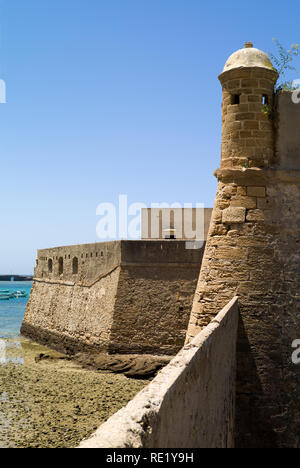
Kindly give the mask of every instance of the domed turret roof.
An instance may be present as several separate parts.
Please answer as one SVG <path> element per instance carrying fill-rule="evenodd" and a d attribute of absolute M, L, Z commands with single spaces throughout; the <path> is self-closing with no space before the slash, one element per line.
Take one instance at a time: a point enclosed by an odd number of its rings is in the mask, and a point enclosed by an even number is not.
<path fill-rule="evenodd" d="M 230 70 L 237 68 L 246 67 L 258 67 L 276 71 L 268 55 L 264 52 L 256 48 L 254 48 L 252 42 L 247 42 L 244 47 L 244 48 L 237 51 L 231 55 L 227 61 L 223 70 L 223 73 Z"/>

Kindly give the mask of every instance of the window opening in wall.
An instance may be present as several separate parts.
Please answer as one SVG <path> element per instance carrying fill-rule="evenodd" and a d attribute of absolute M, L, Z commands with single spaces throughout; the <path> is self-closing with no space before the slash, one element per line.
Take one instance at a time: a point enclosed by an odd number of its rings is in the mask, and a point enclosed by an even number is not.
<path fill-rule="evenodd" d="M 240 104 L 240 95 L 238 94 L 234 94 L 232 95 L 231 96 L 231 104 L 233 105 Z"/>
<path fill-rule="evenodd" d="M 262 103 L 263 105 L 267 105 L 269 103 L 268 98 L 268 96 L 267 95 L 263 95 L 262 98 Z"/>
<path fill-rule="evenodd" d="M 59 265 L 59 275 L 62 275 L 63 273 L 64 268 L 63 263 L 63 257 L 60 257 L 58 261 Z"/>
<path fill-rule="evenodd" d="M 76 274 L 78 274 L 78 259 L 79 258 L 75 257 L 73 259 L 73 272 L 74 276 Z"/>
<path fill-rule="evenodd" d="M 48 272 L 51 273 L 53 272 L 53 263 L 52 259 L 49 259 L 48 262 Z"/>

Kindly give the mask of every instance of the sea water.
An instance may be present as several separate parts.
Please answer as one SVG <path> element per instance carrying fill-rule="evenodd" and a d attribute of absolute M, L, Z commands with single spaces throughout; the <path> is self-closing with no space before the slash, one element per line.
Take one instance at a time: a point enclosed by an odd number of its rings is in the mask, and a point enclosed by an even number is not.
<path fill-rule="evenodd" d="M 25 298 L 16 298 L 8 300 L 0 300 L 0 339 L 10 339 L 17 338 L 20 334 L 20 330 L 22 323 L 32 285 L 32 282 L 0 282 L 0 290 L 19 291 L 21 290 L 26 292 L 29 295 Z"/>

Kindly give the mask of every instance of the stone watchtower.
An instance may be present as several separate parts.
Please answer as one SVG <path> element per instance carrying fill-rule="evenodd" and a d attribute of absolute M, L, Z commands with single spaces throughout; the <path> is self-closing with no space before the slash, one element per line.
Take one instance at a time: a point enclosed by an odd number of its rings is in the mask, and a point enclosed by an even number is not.
<path fill-rule="evenodd" d="M 279 75 L 274 69 L 267 55 L 259 50 L 254 48 L 252 43 L 246 43 L 245 48 L 238 51 L 229 58 L 219 78 L 223 88 L 222 125 L 222 147 L 221 168 L 249 168 L 254 167 L 259 168 L 268 167 L 273 163 L 274 151 L 273 121 L 264 118 L 262 111 L 262 106 L 268 106 L 272 109 L 273 103 L 274 86 Z"/>
<path fill-rule="evenodd" d="M 293 161 L 286 167 L 279 140 L 280 118 L 280 96 L 274 96 L 274 88 L 278 75 L 268 56 L 248 42 L 244 48 L 233 54 L 228 60 L 219 78 L 223 88 L 222 146 L 221 167 L 216 172 L 218 183 L 217 194 L 200 275 L 187 334 L 187 342 L 196 335 L 226 304 L 235 295 L 239 295 L 240 319 L 238 345 L 236 439 L 236 447 L 292 447 L 300 445 L 300 368 L 292 363 L 292 341 L 300 337 L 300 249 L 300 177 L 299 162 Z"/>

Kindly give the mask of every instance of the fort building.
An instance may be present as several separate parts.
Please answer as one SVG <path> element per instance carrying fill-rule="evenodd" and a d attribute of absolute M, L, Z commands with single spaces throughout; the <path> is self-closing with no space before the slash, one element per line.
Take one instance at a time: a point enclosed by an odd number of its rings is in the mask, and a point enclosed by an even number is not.
<path fill-rule="evenodd" d="M 64 352 L 74 354 L 82 351 L 130 354 L 134 353 L 143 354 L 175 355 L 183 345 L 205 244 L 202 242 L 200 248 L 187 248 L 184 240 L 142 240 L 138 241 L 118 241 L 39 250 L 35 269 L 33 286 L 22 327 L 22 334 L 34 340 Z"/>
<path fill-rule="evenodd" d="M 300 337 L 300 106 L 295 104 L 290 91 L 274 92 L 278 74 L 267 55 L 248 42 L 228 59 L 219 78 L 223 91 L 221 164 L 215 174 L 218 180 L 217 192 L 206 241 L 201 249 L 187 249 L 187 240 L 180 240 L 181 227 L 175 220 L 166 226 L 159 216 L 158 240 L 151 240 L 150 212 L 144 211 L 143 241 L 126 241 L 51 249 L 39 251 L 32 292 L 21 331 L 31 338 L 74 352 L 83 346 L 114 353 L 178 354 L 138 396 L 100 428 L 94 436 L 81 446 L 108 447 L 296 447 L 300 447 L 300 367 L 292 362 L 292 342 Z"/>
<path fill-rule="evenodd" d="M 223 89 L 222 142 L 221 167 L 217 172 L 218 186 L 214 209 L 187 335 L 187 342 L 209 323 L 226 303 L 236 294 L 239 298 L 240 320 L 237 353 L 236 406 L 236 447 L 295 447 L 300 439 L 300 369 L 291 362 L 292 343 L 300 334 L 299 314 L 300 310 L 300 132 L 300 108 L 293 103 L 290 92 L 280 92 L 274 95 L 274 88 L 278 75 L 267 55 L 247 43 L 244 49 L 238 51 L 229 58 L 219 78 Z M 270 112 L 264 112 L 266 103 Z"/>
<path fill-rule="evenodd" d="M 202 208 L 152 208 L 142 209 L 141 216 L 141 235 L 142 239 L 181 239 L 189 241 L 202 241 L 207 238 L 212 212 L 212 208 Z"/>

